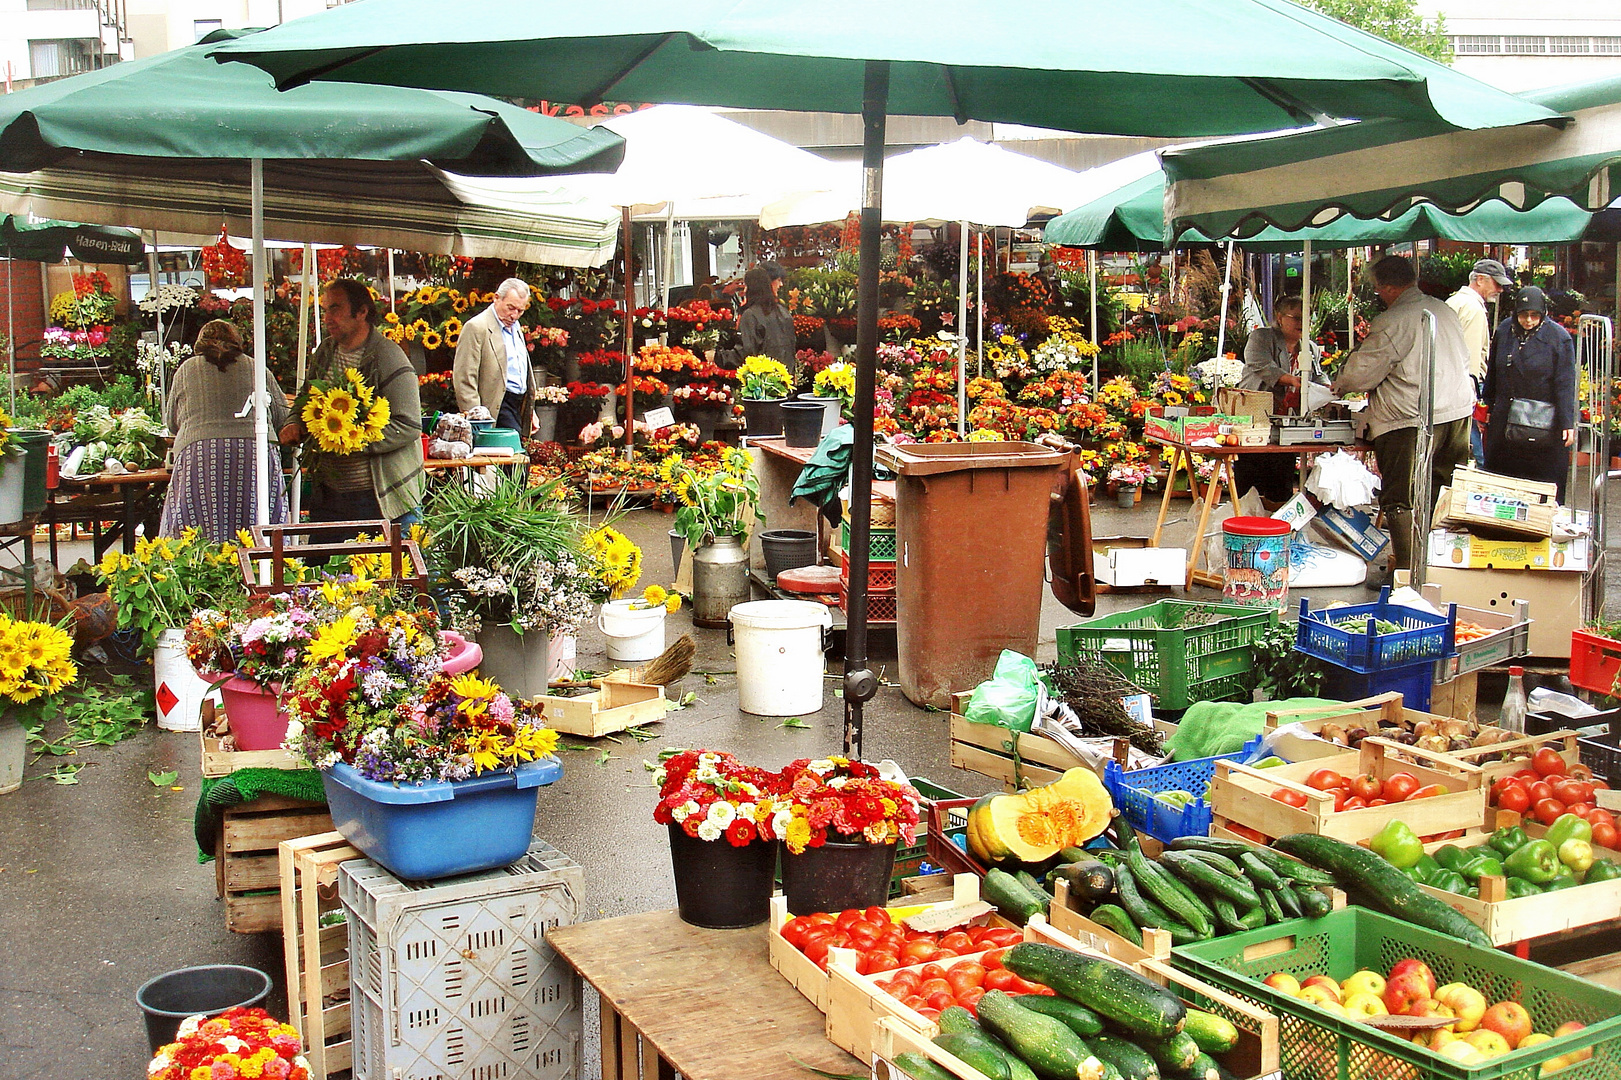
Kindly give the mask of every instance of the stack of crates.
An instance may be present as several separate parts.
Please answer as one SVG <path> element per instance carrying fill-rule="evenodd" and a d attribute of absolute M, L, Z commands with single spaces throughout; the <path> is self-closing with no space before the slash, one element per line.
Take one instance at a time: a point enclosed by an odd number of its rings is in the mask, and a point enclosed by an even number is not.
<path fill-rule="evenodd" d="M 897 541 L 896 530 L 893 523 L 887 527 L 874 526 L 870 529 L 868 548 L 869 554 L 867 600 L 867 615 L 869 624 L 893 623 L 899 618 L 896 588 L 896 567 Z M 850 523 L 847 517 L 841 524 L 841 554 L 840 607 L 848 613 L 850 567 L 849 555 L 850 539 Z"/>
<path fill-rule="evenodd" d="M 442 1077 L 501 1077 L 505 1080 L 583 1080 L 581 995 L 578 974 L 544 942 L 547 930 L 579 920 L 584 894 L 583 868 L 544 841 L 536 841 L 521 860 L 498 870 L 422 883 L 403 882 L 367 859 L 346 862 L 340 866 L 339 893 L 348 919 L 354 1075 L 357 1080 L 437 1080 Z"/>
<path fill-rule="evenodd" d="M 1327 662 L 1322 696 L 1334 700 L 1354 701 L 1388 692 L 1402 693 L 1406 708 L 1429 711 L 1436 661 L 1454 655 L 1457 604 L 1451 604 L 1445 617 L 1389 602 L 1390 588 L 1385 586 L 1378 602 L 1310 611 L 1307 599 L 1301 599 L 1295 650 Z M 1361 633 L 1343 628 L 1345 622 L 1365 615 L 1369 620 Z M 1375 619 L 1395 625 L 1400 629 L 1380 634 L 1374 624 Z"/>

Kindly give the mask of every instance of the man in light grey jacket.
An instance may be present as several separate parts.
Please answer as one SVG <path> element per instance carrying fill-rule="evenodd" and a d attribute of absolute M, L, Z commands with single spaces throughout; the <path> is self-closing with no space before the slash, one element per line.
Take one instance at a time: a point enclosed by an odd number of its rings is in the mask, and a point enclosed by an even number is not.
<path fill-rule="evenodd" d="M 1416 450 L 1421 384 L 1426 375 L 1422 348 L 1424 311 L 1433 312 L 1436 328 L 1432 398 L 1431 495 L 1450 484 L 1453 470 L 1470 459 L 1468 424 L 1475 398 L 1468 374 L 1469 352 L 1457 314 L 1445 303 L 1419 291 L 1414 267 L 1405 257 L 1387 256 L 1372 265 L 1374 290 L 1388 310 L 1374 319 L 1367 337 L 1349 356 L 1334 386 L 1335 393 L 1370 391 L 1369 430 L 1381 478 L 1380 502 L 1390 528 L 1395 569 L 1411 569 L 1413 556 L 1413 482 Z M 1367 584 L 1375 588 L 1389 577 L 1371 575 Z M 1422 521 L 1427 531 L 1430 507 L 1424 507 Z"/>
<path fill-rule="evenodd" d="M 493 304 L 467 322 L 462 329 L 453 364 L 453 384 L 458 408 L 464 413 L 482 404 L 499 426 L 529 435 L 534 391 L 529 348 L 519 319 L 528 307 L 531 297 L 529 285 L 513 277 L 499 283 Z"/>

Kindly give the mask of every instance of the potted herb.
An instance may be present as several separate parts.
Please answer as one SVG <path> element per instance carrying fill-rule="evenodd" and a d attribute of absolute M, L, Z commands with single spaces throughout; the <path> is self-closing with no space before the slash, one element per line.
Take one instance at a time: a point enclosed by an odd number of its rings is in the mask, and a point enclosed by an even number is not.
<path fill-rule="evenodd" d="M 756 436 L 768 436 L 781 434 L 783 426 L 780 404 L 788 396 L 791 380 L 788 370 L 781 362 L 766 356 L 757 355 L 745 358 L 738 371 L 747 433 Z"/>

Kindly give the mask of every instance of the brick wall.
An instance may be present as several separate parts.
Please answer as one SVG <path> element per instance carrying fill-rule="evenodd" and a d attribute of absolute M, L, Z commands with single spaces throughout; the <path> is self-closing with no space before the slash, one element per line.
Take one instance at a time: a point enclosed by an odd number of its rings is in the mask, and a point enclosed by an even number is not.
<path fill-rule="evenodd" d="M 45 326 L 45 306 L 41 285 L 42 263 L 19 261 L 10 264 L 11 285 L 8 292 L 6 281 L 7 261 L 0 258 L 0 334 L 7 330 L 8 316 L 13 320 L 19 370 L 30 370 L 37 366 L 39 345 Z M 0 350 L 0 365 L 3 365 L 4 353 Z"/>

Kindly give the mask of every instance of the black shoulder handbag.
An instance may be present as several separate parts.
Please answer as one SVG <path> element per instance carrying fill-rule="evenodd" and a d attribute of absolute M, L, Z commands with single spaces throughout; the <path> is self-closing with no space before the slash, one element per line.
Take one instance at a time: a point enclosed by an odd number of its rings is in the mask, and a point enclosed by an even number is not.
<path fill-rule="evenodd" d="M 1555 408 L 1554 403 L 1532 399 L 1515 398 L 1510 400 L 1504 435 L 1505 442 L 1511 445 L 1529 448 L 1537 448 L 1552 445 L 1559 436 L 1554 430 L 1555 418 Z"/>

